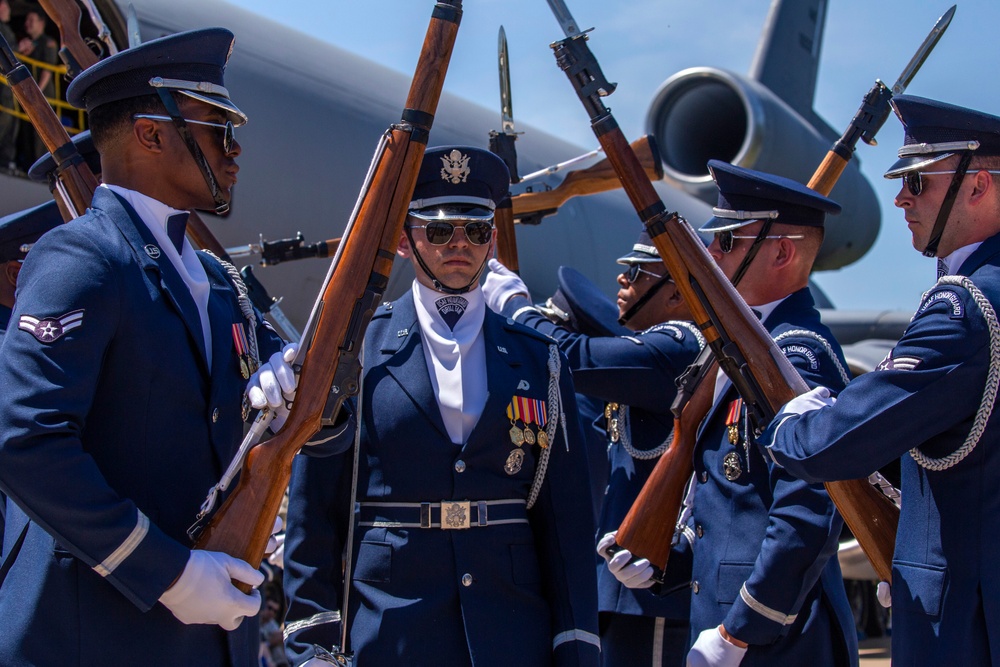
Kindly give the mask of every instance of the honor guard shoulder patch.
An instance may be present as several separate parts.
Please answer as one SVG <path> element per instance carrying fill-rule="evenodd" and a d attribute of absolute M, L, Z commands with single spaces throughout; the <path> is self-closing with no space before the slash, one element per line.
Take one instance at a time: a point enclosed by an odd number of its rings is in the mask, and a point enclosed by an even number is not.
<path fill-rule="evenodd" d="M 798 344 L 791 344 L 780 347 L 785 357 L 790 357 L 794 355 L 805 359 L 809 366 L 809 369 L 814 371 L 819 369 L 819 362 L 814 352 L 809 347 Z"/>
<path fill-rule="evenodd" d="M 84 310 L 76 310 L 57 318 L 38 318 L 28 315 L 21 315 L 18 328 L 32 334 L 37 340 L 43 343 L 52 343 L 68 332 L 81 326 L 84 313 Z"/>
<path fill-rule="evenodd" d="M 876 366 L 875 371 L 896 370 L 913 370 L 917 368 L 922 361 L 919 357 L 905 356 L 893 357 L 894 350 L 891 350 L 885 359 Z"/>
<path fill-rule="evenodd" d="M 919 315 L 923 313 L 932 306 L 939 302 L 946 302 L 949 306 L 951 311 L 950 316 L 953 319 L 962 319 L 964 316 L 964 305 L 960 296 L 954 290 L 938 290 L 928 295 L 921 304 L 916 314 Z"/>

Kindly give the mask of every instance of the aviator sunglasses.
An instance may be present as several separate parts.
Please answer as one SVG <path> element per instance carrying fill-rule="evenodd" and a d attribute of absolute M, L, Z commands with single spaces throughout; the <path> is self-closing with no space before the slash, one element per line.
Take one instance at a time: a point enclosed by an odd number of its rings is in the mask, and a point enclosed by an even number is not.
<path fill-rule="evenodd" d="M 923 189 L 922 178 L 925 175 L 934 175 L 955 174 L 957 170 L 944 170 L 942 171 L 910 171 L 903 173 L 902 178 L 909 192 L 915 197 L 920 195 Z M 985 171 L 991 174 L 999 174 L 1000 170 L 974 169 L 970 168 L 965 175 L 975 174 L 981 171 Z"/>
<path fill-rule="evenodd" d="M 456 227 L 462 228 L 468 241 L 474 245 L 486 245 L 492 240 L 493 228 L 493 211 L 482 214 L 467 212 L 459 214 L 449 213 L 447 219 L 440 219 L 445 215 L 445 211 L 436 211 L 432 213 L 427 213 L 411 210 L 408 215 L 427 224 L 420 225 L 409 225 L 409 229 L 424 229 L 427 240 L 431 245 L 445 245 L 452 240 Z M 452 221 L 465 221 L 464 224 L 456 224 Z"/>
<path fill-rule="evenodd" d="M 757 235 L 737 235 L 731 230 L 715 232 L 715 237 L 722 253 L 727 254 L 733 250 L 734 243 L 734 239 L 756 239 Z M 767 239 L 780 239 L 784 238 L 796 240 L 797 239 L 803 239 L 805 235 L 799 234 L 792 235 L 769 235 L 762 238 Z"/>
<path fill-rule="evenodd" d="M 223 130 L 222 135 L 222 145 L 226 154 L 232 152 L 235 139 L 235 129 L 232 121 L 227 121 L 225 124 L 205 121 L 201 121 L 184 118 L 186 123 L 212 127 Z M 172 118 L 168 116 L 147 114 L 134 114 L 133 119 L 143 118 L 158 121 L 173 122 Z"/>
<path fill-rule="evenodd" d="M 639 263 L 630 263 L 623 273 L 628 283 L 633 284 L 638 278 L 640 274 L 645 274 L 657 279 L 663 278 L 664 275 L 654 273 L 645 269 L 641 268 Z"/>

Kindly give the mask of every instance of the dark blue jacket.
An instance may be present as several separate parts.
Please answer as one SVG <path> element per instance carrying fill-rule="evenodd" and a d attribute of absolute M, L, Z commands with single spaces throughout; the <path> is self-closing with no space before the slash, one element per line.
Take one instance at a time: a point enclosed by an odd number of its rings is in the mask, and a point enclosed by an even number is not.
<path fill-rule="evenodd" d="M 150 665 L 215 664 L 251 665 L 256 660 L 258 624 L 250 618 L 228 635 L 217 626 L 181 624 L 157 599 L 184 569 L 190 549 L 186 533 L 210 487 L 216 482 L 242 439 L 241 401 L 244 387 L 232 338 L 232 324 L 244 321 L 232 289 L 218 263 L 199 252 L 212 285 L 208 308 L 213 339 L 213 366 L 206 365 L 202 332 L 191 293 L 133 210 L 108 189 L 100 188 L 87 214 L 46 234 L 33 248 L 21 271 L 14 314 L 0 353 L 0 488 L 9 495 L 4 555 L 27 526 L 22 545 L 0 590 L 0 665 L 44 665 L 145 664 Z M 76 312 L 78 325 L 48 343 L 31 333 L 30 319 L 61 318 Z M 256 328 L 263 357 L 277 350 L 281 339 L 261 324 Z"/>
<path fill-rule="evenodd" d="M 671 436 L 673 417 L 670 408 L 676 394 L 675 380 L 696 357 L 705 342 L 696 336 L 690 323 L 666 322 L 634 336 L 589 337 L 558 326 L 537 311 L 523 309 L 531 304 L 525 297 L 513 297 L 504 306 L 504 314 L 510 316 L 519 311 L 518 321 L 555 339 L 568 359 L 578 393 L 629 406 L 630 433 L 626 434 L 635 450 L 653 451 Z M 597 538 L 618 529 L 659 459 L 633 458 L 621 440 L 610 441 L 603 413 L 597 420 L 605 435 L 601 449 L 608 467 L 608 482 L 598 525 Z M 669 595 L 659 596 L 648 590 L 635 590 L 626 588 L 608 571 L 603 558 L 597 558 L 599 611 L 634 615 L 653 616 L 688 621 L 690 595 L 686 588 Z M 670 555 L 669 568 L 671 579 L 689 581 L 690 553 L 685 544 Z"/>
<path fill-rule="evenodd" d="M 548 470 L 535 506 L 524 511 L 541 450 L 526 444 L 519 448 L 511 442 L 507 407 L 515 395 L 548 401 L 550 339 L 486 310 L 484 328 L 489 395 L 481 417 L 465 445 L 453 445 L 443 423 L 428 372 L 412 293 L 376 311 L 365 339 L 365 370 L 360 412 L 363 416 L 357 498 L 361 505 L 352 551 L 353 584 L 347 604 L 351 648 L 360 664 L 508 665 L 512 660 L 527 665 L 598 665 L 596 594 L 592 548 L 593 530 L 585 456 L 569 370 L 563 358 L 559 386 L 567 418 L 568 450 L 563 427 L 549 447 Z M 298 457 L 294 465 L 288 516 L 285 583 L 290 605 L 286 616 L 289 651 L 301 658 L 310 654 L 314 643 L 327 648 L 340 642 L 343 552 L 347 540 L 351 456 Z M 440 522 L 440 502 L 513 500 L 515 504 L 488 507 L 486 525 L 457 530 L 394 525 L 419 523 L 421 503 L 433 503 L 430 520 Z M 525 455 L 521 466 L 504 468 L 518 448 Z M 378 508 L 368 503 L 413 503 L 409 508 Z M 484 520 L 478 510 L 474 522 Z"/>
<path fill-rule="evenodd" d="M 772 454 L 791 473 L 812 480 L 852 479 L 864 476 L 901 456 L 902 504 L 892 571 L 893 665 L 947 664 L 959 655 L 964 664 L 1000 664 L 1000 495 L 1000 410 L 983 410 L 985 432 L 970 453 L 953 467 L 933 471 L 918 465 L 909 451 L 917 447 L 926 457 L 941 458 L 955 453 L 969 438 L 985 395 L 992 396 L 997 385 L 986 383 L 990 372 L 1000 373 L 1000 340 L 991 333 L 983 309 L 966 287 L 940 283 L 926 293 L 907 330 L 886 359 L 875 369 L 852 382 L 833 407 L 783 421 L 780 414 Z M 993 236 L 973 252 L 958 271 L 978 288 L 990 309 L 1000 308 L 1000 236 Z"/>
<path fill-rule="evenodd" d="M 726 424 L 730 406 L 739 396 L 727 379 L 723 392 L 700 427 L 694 461 L 696 481 L 692 522 L 695 530 L 692 594 L 692 636 L 721 624 L 735 637 L 751 645 L 740 667 L 784 665 L 857 665 L 856 634 L 836 555 L 843 522 L 822 485 L 799 481 L 764 457 L 753 441 L 747 443 L 746 408 L 741 411 L 738 424 L 739 442 L 731 445 Z M 823 325 L 807 288 L 789 295 L 763 322 L 781 349 L 810 386 L 821 384 L 837 391 L 845 385 L 846 362 L 831 332 Z M 817 333 L 830 344 L 830 351 L 817 339 L 796 331 Z"/>

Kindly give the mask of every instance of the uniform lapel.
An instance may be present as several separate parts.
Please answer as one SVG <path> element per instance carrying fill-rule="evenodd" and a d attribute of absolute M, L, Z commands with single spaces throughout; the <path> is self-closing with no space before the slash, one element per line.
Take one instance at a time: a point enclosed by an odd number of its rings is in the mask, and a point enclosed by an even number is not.
<path fill-rule="evenodd" d="M 116 225 L 133 249 L 141 268 L 150 276 L 150 280 L 161 289 L 184 323 L 194 346 L 198 351 L 202 370 L 208 374 L 207 355 L 198 310 L 189 289 L 172 264 L 163 252 L 147 227 L 127 202 L 107 188 L 97 188 L 93 202 L 94 208 L 105 212 Z"/>
<path fill-rule="evenodd" d="M 388 332 L 382 343 L 381 353 L 390 356 L 384 363 L 387 372 L 395 379 L 412 401 L 446 439 L 450 439 L 443 422 L 428 371 L 411 290 L 395 302 Z"/>
<path fill-rule="evenodd" d="M 247 335 L 253 335 L 241 313 L 235 314 L 233 304 L 233 290 L 231 285 L 221 273 L 217 264 L 204 253 L 199 252 L 198 257 L 204 267 L 211 286 L 208 305 L 213 354 L 212 369 L 212 378 L 221 377 L 230 361 L 233 351 L 232 324 L 241 322 L 247 329 Z"/>
<path fill-rule="evenodd" d="M 963 263 L 958 272 L 959 275 L 968 276 L 976 271 L 981 266 L 1000 252 L 1000 233 L 984 241 Z"/>
<path fill-rule="evenodd" d="M 503 325 L 504 319 L 487 309 L 484 320 L 484 337 L 488 391 L 487 398 L 483 411 L 463 449 L 471 446 L 482 437 L 492 438 L 508 429 L 506 413 L 507 406 L 517 391 L 517 387 L 521 379 L 517 371 L 523 362 L 514 355 L 517 348 L 508 342 L 510 338 Z M 496 425 L 497 420 L 501 420 L 500 426 Z"/>

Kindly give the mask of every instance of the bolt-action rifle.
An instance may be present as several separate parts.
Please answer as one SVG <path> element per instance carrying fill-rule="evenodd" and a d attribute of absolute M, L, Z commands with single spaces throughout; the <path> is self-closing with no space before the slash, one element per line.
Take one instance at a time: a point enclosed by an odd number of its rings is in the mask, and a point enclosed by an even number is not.
<path fill-rule="evenodd" d="M 639 553 L 663 569 L 669 557 L 672 534 L 653 518 L 679 515 L 685 485 L 693 472 L 693 457 L 697 427 L 711 409 L 714 383 L 701 381 L 715 376 L 719 365 L 703 355 L 678 380 L 679 391 L 673 407 L 675 422 L 671 446 L 661 457 L 619 529 L 617 543 L 635 553 Z M 875 145 L 875 136 L 886 120 L 890 111 L 889 103 L 894 95 L 902 94 L 949 24 L 955 10 L 954 6 L 940 18 L 891 88 L 878 81 L 865 96 L 859 109 L 843 134 L 835 143 L 810 180 L 807 186 L 828 197 L 854 152 L 859 139 L 870 145 Z"/>
<path fill-rule="evenodd" d="M 64 205 L 79 215 L 89 206 L 98 181 L 87 165 L 27 68 L 16 57 L 8 42 L 0 36 L 0 71 L 7 80 L 9 86 L 48 150 L 53 156 L 56 166 L 57 182 L 56 189 L 65 198 Z M 61 207 L 64 216 L 69 214 Z"/>
<path fill-rule="evenodd" d="M 789 399 L 809 389 L 713 260 L 689 224 L 664 206 L 602 98 L 612 93 L 616 85 L 608 82 L 588 46 L 586 33 L 580 31 L 561 0 L 548 0 L 567 37 L 552 44 L 558 65 L 565 71 L 590 117 L 593 130 L 682 295 L 718 361 L 744 399 L 753 428 L 759 433 Z M 881 577 L 889 580 L 899 510 L 864 479 L 826 483 L 826 489 Z M 675 515 L 654 517 L 663 530 L 672 532 Z"/>
<path fill-rule="evenodd" d="M 462 14 L 461 0 L 439 0 L 434 8 L 401 120 L 384 133 L 353 215 L 306 326 L 294 366 L 299 368 L 299 388 L 284 426 L 267 442 L 258 442 L 273 417 L 266 409 L 257 417 L 231 466 L 206 502 L 201 518 L 209 521 L 202 530 L 196 530 L 196 548 L 228 553 L 256 566 L 261 561 L 283 494 L 289 482 L 293 457 L 323 425 L 334 423 L 344 400 L 359 391 L 360 353 L 363 335 L 385 289 L 443 85 Z M 239 480 L 218 510 L 214 508 L 216 492 L 224 491 L 239 470 Z"/>
<path fill-rule="evenodd" d="M 535 190 L 521 193 L 512 197 L 514 219 L 521 224 L 538 224 L 544 216 L 554 214 L 569 198 L 600 193 L 621 187 L 621 183 L 608 159 L 605 158 L 589 167 L 568 172 L 563 181 L 556 187 L 545 190 Z M 663 166 L 653 137 L 646 135 L 632 142 L 631 147 L 638 158 L 647 177 L 651 180 L 660 180 L 663 176 Z M 521 181 L 527 181 L 537 176 L 562 170 L 563 163 L 526 176 Z"/>

